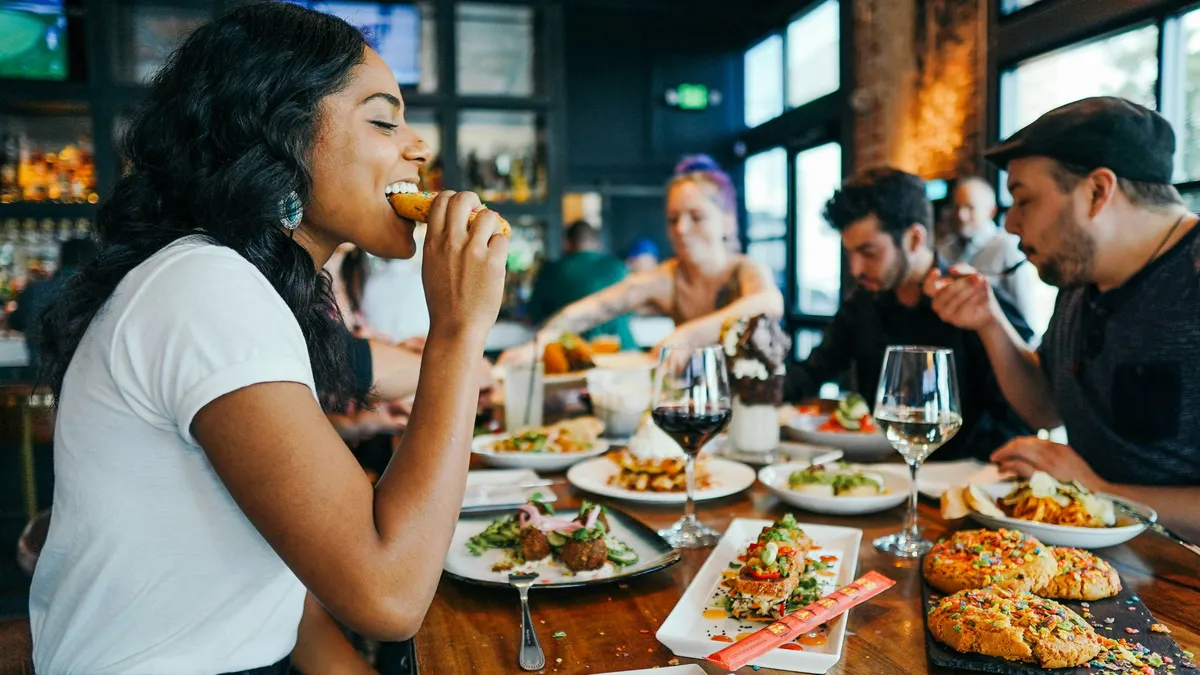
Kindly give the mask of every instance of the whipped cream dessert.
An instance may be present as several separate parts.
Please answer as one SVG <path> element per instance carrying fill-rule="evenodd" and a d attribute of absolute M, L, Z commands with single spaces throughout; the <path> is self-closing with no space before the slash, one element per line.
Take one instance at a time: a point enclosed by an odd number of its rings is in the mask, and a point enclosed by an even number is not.
<path fill-rule="evenodd" d="M 735 449 L 744 452 L 764 454 L 775 450 L 779 444 L 780 432 L 777 409 L 782 401 L 783 383 L 786 372 L 786 359 L 791 347 L 791 340 L 774 319 L 764 314 L 727 322 L 723 327 L 720 341 L 726 356 L 733 393 L 732 418 L 728 431 L 729 441 Z"/>
<path fill-rule="evenodd" d="M 667 434 L 655 424 L 647 416 L 627 444 L 628 451 L 635 459 L 643 461 L 651 461 L 673 459 L 686 460 L 686 455 L 681 447 Z"/>

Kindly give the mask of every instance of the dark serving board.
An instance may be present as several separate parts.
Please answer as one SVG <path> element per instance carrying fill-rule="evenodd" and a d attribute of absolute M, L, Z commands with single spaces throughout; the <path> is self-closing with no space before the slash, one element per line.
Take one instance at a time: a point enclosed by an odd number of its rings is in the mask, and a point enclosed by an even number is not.
<path fill-rule="evenodd" d="M 1179 647 L 1169 634 L 1151 632 L 1149 628 L 1155 620 L 1148 609 L 1130 589 L 1124 589 L 1113 598 L 1089 602 L 1090 617 L 1086 616 L 1081 601 L 1059 601 L 1087 620 L 1100 635 L 1116 640 L 1123 638 L 1132 643 L 1139 643 L 1163 657 L 1171 657 L 1176 670 L 1168 671 L 1165 665 L 1155 669 L 1156 673 L 1184 675 L 1198 671 L 1187 669 Z M 1084 665 L 1076 668 L 1051 670 L 989 656 L 961 653 L 938 641 L 931 634 L 926 623 L 927 654 L 931 663 L 942 667 L 1008 675 L 1044 675 L 1048 673 L 1067 675 L 1097 675 L 1116 671 Z M 929 610 L 936 602 L 930 596 L 944 597 L 940 592 L 923 582 L 922 587 L 923 615 L 927 620 Z M 1138 634 L 1127 634 L 1126 627 L 1138 630 Z M 1114 619 L 1112 624 L 1105 623 L 1106 618 Z M 1104 630 L 1109 625 L 1113 630 Z"/>

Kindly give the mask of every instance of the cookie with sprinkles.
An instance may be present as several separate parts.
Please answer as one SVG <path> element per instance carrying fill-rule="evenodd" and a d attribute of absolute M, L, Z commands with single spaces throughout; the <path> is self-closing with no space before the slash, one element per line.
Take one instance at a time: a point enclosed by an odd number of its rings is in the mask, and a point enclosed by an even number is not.
<path fill-rule="evenodd" d="M 1051 551 L 1057 562 L 1058 567 L 1056 575 L 1043 586 L 1033 590 L 1039 595 L 1050 598 L 1074 600 L 1096 600 L 1112 597 L 1118 594 L 1122 588 L 1118 573 L 1108 562 L 1089 552 L 1078 549 L 1065 547 L 1053 547 Z"/>
<path fill-rule="evenodd" d="M 1001 529 L 997 531 L 978 529 L 957 532 L 947 539 L 938 542 L 926 556 L 923 565 L 924 576 L 931 586 L 945 593 L 953 593 L 961 590 L 991 587 L 1004 588 L 1016 591 L 1033 591 L 1045 586 L 1056 573 L 1058 566 L 1049 548 L 1032 536 L 1013 530 Z"/>
<path fill-rule="evenodd" d="M 1090 625 L 1075 612 L 1055 601 L 1024 592 L 1018 592 L 1002 589 L 975 589 L 962 591 L 943 598 L 931 611 L 928 617 L 929 629 L 935 638 L 959 652 L 980 654 L 1033 664 L 1045 668 L 1069 668 L 1086 664 L 1098 655 L 1102 648 L 1098 637 Z"/>

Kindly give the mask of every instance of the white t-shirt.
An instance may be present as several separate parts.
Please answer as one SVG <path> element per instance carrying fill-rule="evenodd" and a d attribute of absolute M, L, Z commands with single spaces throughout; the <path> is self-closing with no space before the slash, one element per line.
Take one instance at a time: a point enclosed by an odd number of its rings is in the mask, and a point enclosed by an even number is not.
<path fill-rule="evenodd" d="M 304 587 L 239 509 L 190 433 L 191 420 L 204 405 L 229 392 L 260 382 L 292 381 L 316 390 L 303 334 L 291 311 L 263 276 L 236 252 L 190 237 L 169 246 L 129 272 L 87 330 L 66 372 L 55 429 L 55 486 L 51 527 L 36 569 L 30 596 L 35 668 L 42 675 L 137 673 L 212 675 L 270 665 L 288 655 L 294 647 L 305 594 Z"/>

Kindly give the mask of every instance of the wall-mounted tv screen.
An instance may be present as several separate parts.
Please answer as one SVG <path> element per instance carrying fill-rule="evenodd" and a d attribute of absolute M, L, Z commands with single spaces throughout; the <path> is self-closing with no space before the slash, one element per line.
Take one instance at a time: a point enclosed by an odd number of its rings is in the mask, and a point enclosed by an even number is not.
<path fill-rule="evenodd" d="M 17 78 L 43 80 L 65 80 L 68 74 L 67 21 L 62 0 L 0 0 L 0 78 Z"/>
<path fill-rule="evenodd" d="M 326 2 L 302 0 L 285 0 L 291 3 L 336 16 L 343 19 L 363 32 L 371 46 L 391 68 L 399 84 L 403 86 L 419 84 L 420 76 L 420 48 L 421 20 L 418 8 L 412 5 L 393 5 L 365 2 Z"/>

